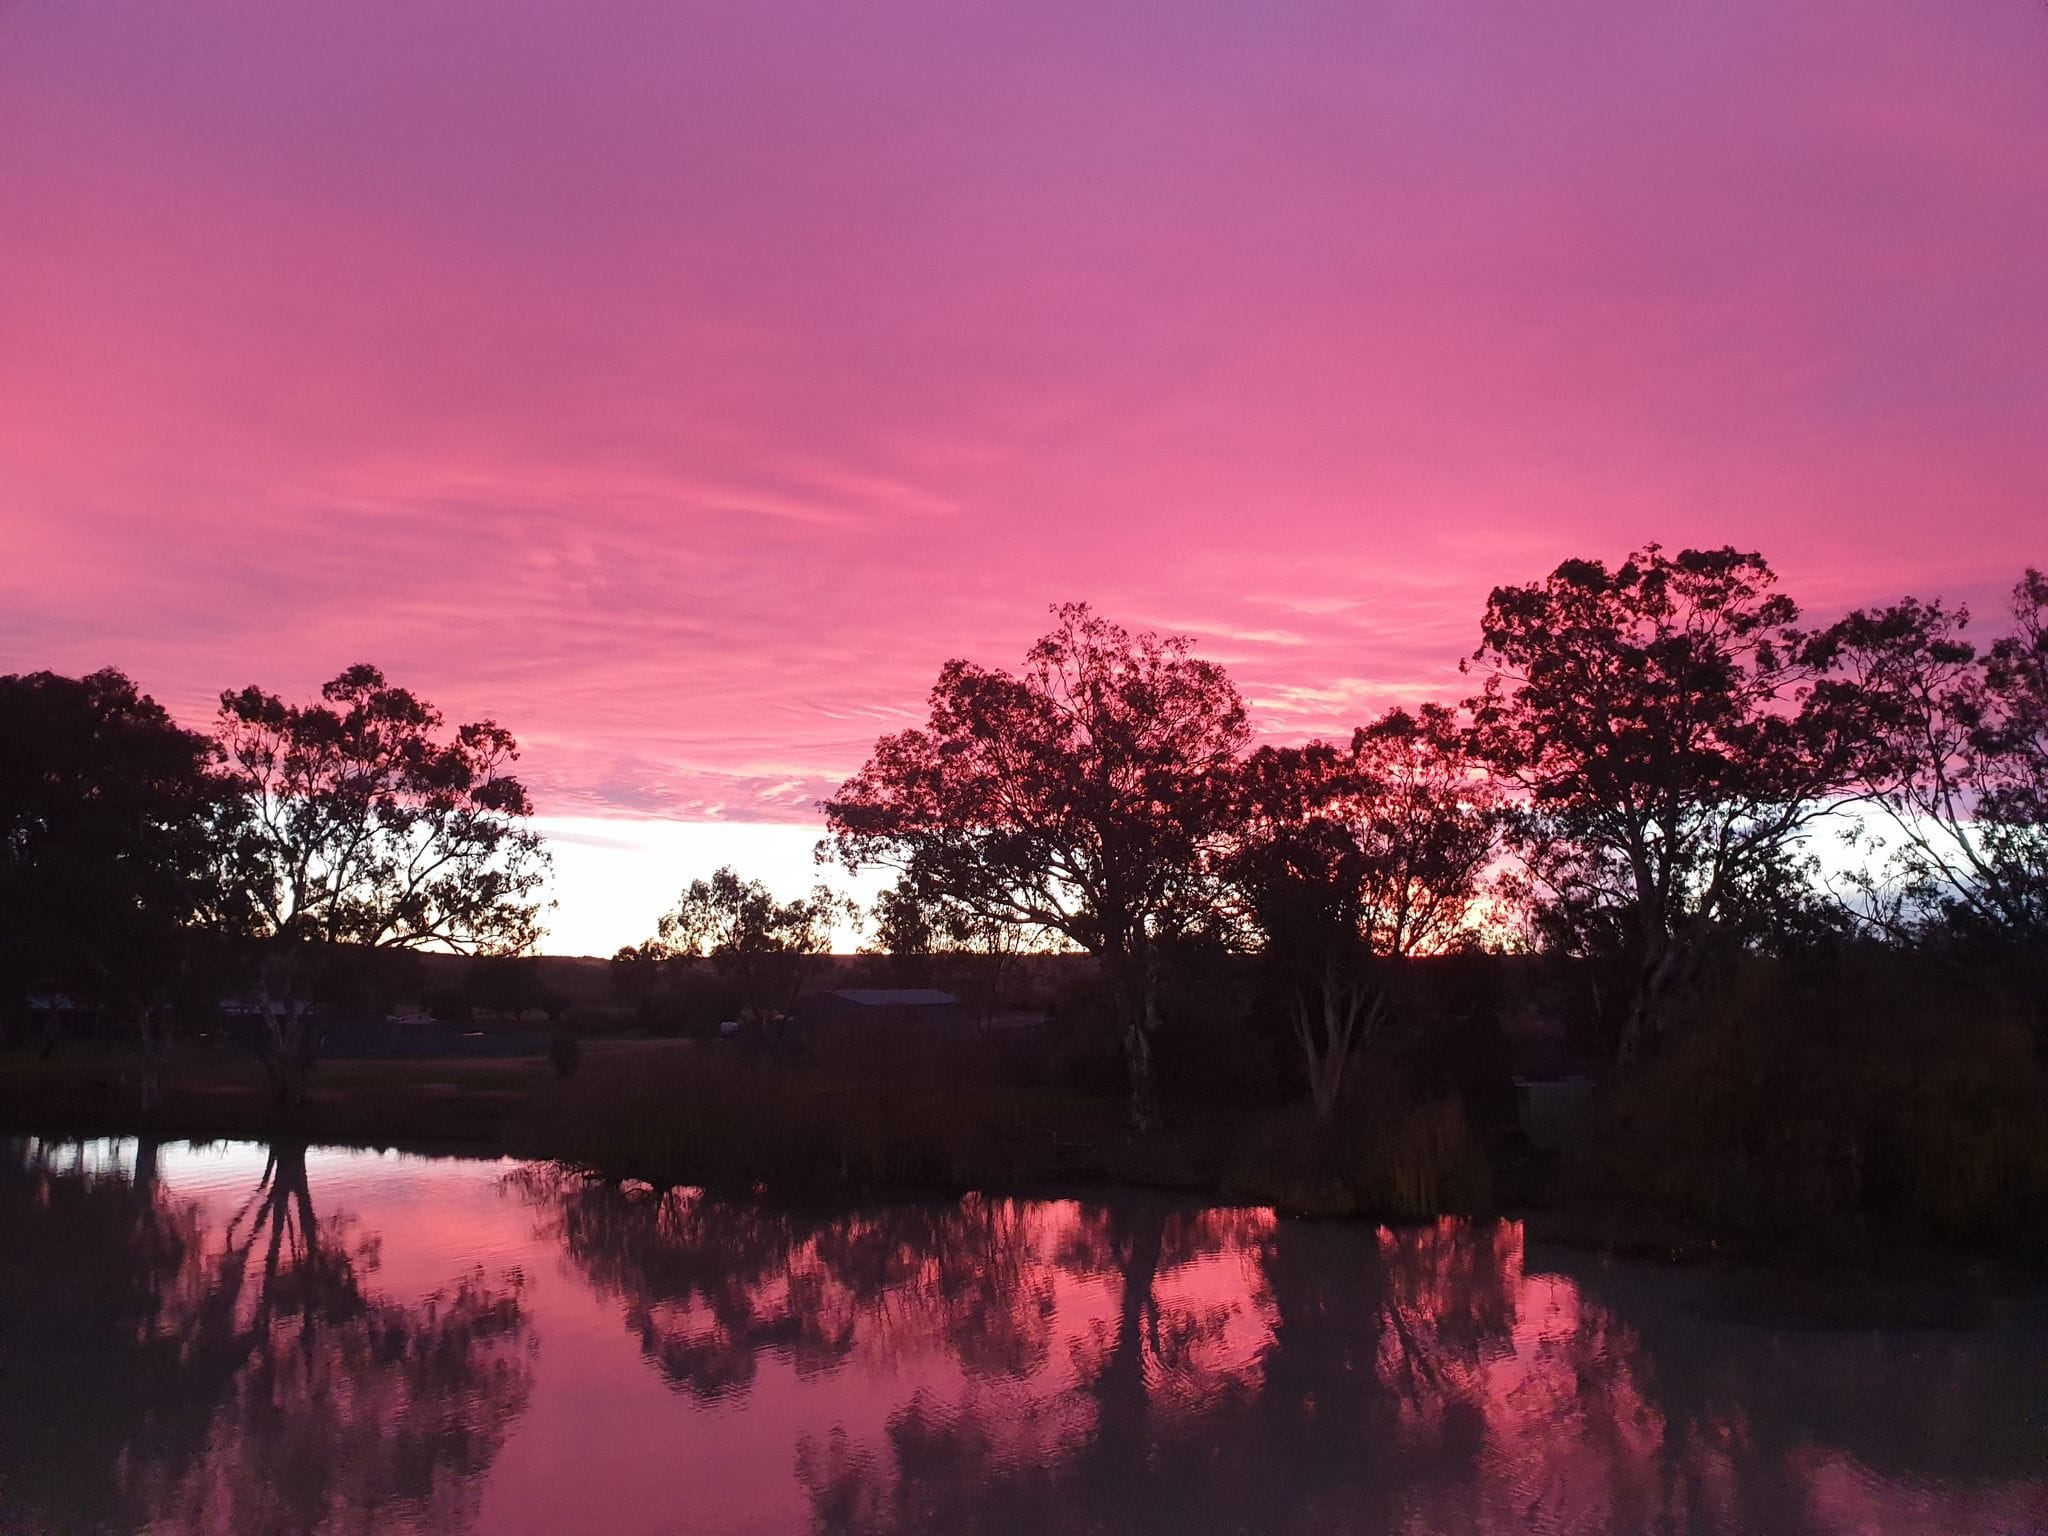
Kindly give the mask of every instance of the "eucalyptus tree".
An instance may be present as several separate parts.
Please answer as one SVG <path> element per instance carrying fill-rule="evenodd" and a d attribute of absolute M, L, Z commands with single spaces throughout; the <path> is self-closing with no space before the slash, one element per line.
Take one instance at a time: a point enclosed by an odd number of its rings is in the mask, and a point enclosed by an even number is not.
<path fill-rule="evenodd" d="M 1870 779 L 1883 815 L 1885 860 L 1865 884 L 1879 911 L 1904 919 L 1889 924 L 1896 935 L 1916 938 L 1932 922 L 1960 936 L 2039 957 L 2048 951 L 2048 576 L 2030 568 L 2011 591 L 2010 630 L 1981 649 L 1967 637 L 1968 610 L 1907 598 L 1884 609 L 1853 612 L 1829 633 L 1845 678 L 1842 686 L 1861 708 L 1876 750 Z"/>
<path fill-rule="evenodd" d="M 1396 708 L 1356 731 L 1347 747 L 1319 740 L 1300 747 L 1264 747 L 1250 756 L 1239 775 L 1239 830 L 1221 866 L 1245 922 L 1272 971 L 1304 1060 L 1313 1105 L 1319 1119 L 1331 1116 L 1355 1049 L 1389 1012 L 1385 963 L 1445 950 L 1474 938 L 1483 881 L 1500 843 L 1506 812 L 1500 792 L 1480 771 L 1453 711 L 1430 703 L 1413 712 Z"/>
<path fill-rule="evenodd" d="M 675 908 L 660 918 L 655 939 L 614 956 L 614 975 L 632 975 L 634 968 L 702 958 L 736 987 L 748 1022 L 765 1044 L 779 1048 L 787 1043 L 788 1029 L 807 981 L 831 949 L 835 927 L 855 920 L 859 912 L 850 901 L 820 883 L 805 897 L 782 902 L 760 881 L 744 879 L 730 867 L 721 867 L 707 880 L 697 879 L 684 889 Z"/>
<path fill-rule="evenodd" d="M 988 1027 L 1002 1001 L 1004 986 L 1034 938 L 1027 929 L 990 912 L 985 904 L 969 902 L 935 888 L 912 869 L 878 894 L 869 910 L 873 933 L 868 952 L 888 957 L 900 985 L 943 985 L 965 994 L 980 1026 Z"/>
<path fill-rule="evenodd" d="M 878 866 L 914 873 L 926 889 L 995 922 L 1064 939 L 1098 959 L 1112 994 L 1129 1074 L 1133 1120 L 1143 1127 L 1157 1120 L 1151 1041 L 1159 1023 L 1157 944 L 1210 902 L 1203 865 L 1230 825 L 1230 769 L 1249 740 L 1244 705 L 1222 667 L 1194 656 L 1188 638 L 1131 633 L 1077 603 L 1054 608 L 1055 626 L 1031 648 L 1018 674 L 957 659 L 946 663 L 931 693 L 928 725 L 883 738 L 862 770 L 823 805 L 834 850 L 850 869 Z"/>
<path fill-rule="evenodd" d="M 1714 937 L 1779 904 L 1805 876 L 1804 842 L 1819 820 L 1855 792 L 1868 755 L 1859 710 L 1827 682 L 1830 658 L 1760 555 L 1727 548 L 1666 554 L 1652 543 L 1612 568 L 1595 560 L 1567 560 L 1541 581 L 1492 591 L 1473 661 L 1485 670 L 1483 691 L 1472 701 L 1475 750 L 1519 802 L 1518 845 L 1539 914 L 1567 944 L 1603 932 L 1618 941 L 1636 976 L 1618 1044 L 1625 1063 L 1655 1052 Z"/>
<path fill-rule="evenodd" d="M 432 950 L 474 955 L 509 955 L 529 951 L 539 935 L 540 895 L 548 865 L 525 788 L 512 772 L 518 746 L 511 733 L 488 719 L 446 731 L 440 712 L 372 667 L 358 664 L 326 683 L 317 702 L 297 706 L 255 687 L 222 694 L 217 733 L 245 815 L 241 859 L 256 920 L 256 995 L 262 1021 L 264 1058 L 281 1103 L 303 1103 L 320 1040 L 314 1003 L 344 962 L 380 952 Z"/>

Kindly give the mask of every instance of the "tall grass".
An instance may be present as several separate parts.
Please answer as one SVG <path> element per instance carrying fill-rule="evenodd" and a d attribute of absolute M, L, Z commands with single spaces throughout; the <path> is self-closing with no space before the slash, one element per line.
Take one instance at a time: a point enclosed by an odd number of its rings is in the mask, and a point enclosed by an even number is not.
<path fill-rule="evenodd" d="M 1018 1175 L 1014 1144 L 1002 1133 L 1000 1096 L 963 1060 L 935 1044 L 862 1031 L 793 1063 L 756 1056 L 725 1043 L 665 1051 L 640 1062 L 626 1056 L 599 1070 L 594 1065 L 537 1099 L 517 1138 L 523 1149 L 616 1176 L 635 1176 L 654 1182 L 799 1194 L 863 1188 L 961 1188 L 1006 1182 Z"/>
<path fill-rule="evenodd" d="M 1367 1103 L 1328 1123 L 1319 1123 L 1306 1110 L 1273 1115 L 1256 1121 L 1242 1138 L 1222 1192 L 1229 1198 L 1274 1206 L 1290 1214 L 1331 1217 L 1358 1216 L 1408 1222 L 1483 1209 L 1490 1200 L 1489 1162 L 1469 1130 L 1462 1104 L 1451 1096 L 1408 1105 L 1387 1096 L 1372 1096 Z"/>
<path fill-rule="evenodd" d="M 1774 1246 L 1886 1235 L 1936 1241 L 2033 1240 L 2048 1212 L 2048 1089 L 2027 1028 L 1990 998 L 1899 974 L 1837 975 L 1826 989 L 1802 992 L 1759 966 L 1731 980 L 1654 1069 L 1604 1086 L 1560 1170 L 1566 1200 L 1623 1221 L 1666 1222 L 1766 1240 Z"/>

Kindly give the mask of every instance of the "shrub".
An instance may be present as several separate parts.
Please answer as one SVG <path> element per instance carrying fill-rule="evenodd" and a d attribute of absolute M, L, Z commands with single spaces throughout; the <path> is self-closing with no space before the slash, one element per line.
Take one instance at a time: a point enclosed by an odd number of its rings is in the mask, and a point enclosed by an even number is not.
<path fill-rule="evenodd" d="M 551 1039 L 549 1047 L 549 1057 L 557 1075 L 565 1079 L 574 1076 L 582 1061 L 583 1049 L 579 1038 L 565 1030 L 558 1030 Z"/>
<path fill-rule="evenodd" d="M 1274 1206 L 1288 1213 L 1319 1216 L 1364 1216 L 1400 1222 L 1483 1209 L 1488 1200 L 1490 1183 L 1486 1159 L 1470 1133 L 1461 1104 L 1453 1097 L 1402 1107 L 1383 1095 L 1373 1095 L 1364 1109 L 1324 1125 L 1306 1110 L 1294 1110 L 1261 1118 L 1242 1139 L 1223 1191 L 1228 1198 Z"/>
<path fill-rule="evenodd" d="M 661 1186 L 692 1184 L 728 1190 L 766 1189 L 785 1195 L 868 1188 L 953 1190 L 1004 1183 L 1013 1171 L 1010 1147 L 998 1132 L 999 1110 L 973 1079 L 948 1076 L 942 1059 L 925 1057 L 911 1041 L 870 1037 L 800 1063 L 778 1062 L 719 1044 L 697 1044 L 619 1069 L 586 1072 L 541 1103 L 521 1140 L 533 1152 L 615 1176 L 640 1177 Z"/>
<path fill-rule="evenodd" d="M 2048 1090 L 2025 1028 L 1981 995 L 1937 987 L 1882 960 L 1863 959 L 1808 988 L 1779 970 L 1753 965 L 1731 982 L 1685 1036 L 1650 1071 L 1603 1086 L 1559 1171 L 1568 1201 L 1633 1217 L 1785 1242 L 1829 1241 L 1840 1234 L 1880 1231 L 1916 1239 L 1963 1240 L 2024 1236 L 2048 1209 Z"/>

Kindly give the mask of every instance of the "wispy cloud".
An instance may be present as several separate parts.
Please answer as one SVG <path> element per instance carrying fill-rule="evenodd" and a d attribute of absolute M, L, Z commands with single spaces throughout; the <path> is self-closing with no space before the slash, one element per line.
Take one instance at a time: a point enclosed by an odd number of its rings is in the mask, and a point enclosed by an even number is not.
<path fill-rule="evenodd" d="M 946 657 L 1015 664 L 1056 600 L 1082 597 L 1129 623 L 1188 632 L 1231 667 L 1267 735 L 1341 732 L 1390 703 L 1456 696 L 1488 588 L 1648 539 L 1762 547 L 1816 609 L 1914 590 L 1991 598 L 2038 549 L 2048 484 L 2039 406 L 2048 396 L 2048 20 L 2036 6 L 1766 5 L 1546 14 L 1502 2 L 1377 11 L 1282 4 L 1165 28 L 1155 8 L 1114 5 L 968 17 L 891 3 L 786 17 L 778 6 L 526 5 L 484 31 L 394 0 L 291 9 L 252 27 L 238 7 L 12 7 L 1 18 L 0 204 L 0 665 L 126 668 L 188 717 L 247 680 L 302 693 L 348 662 L 370 658 L 460 716 L 494 715 L 518 733 L 543 807 L 556 814 L 803 824 L 882 733 L 915 721 Z"/>

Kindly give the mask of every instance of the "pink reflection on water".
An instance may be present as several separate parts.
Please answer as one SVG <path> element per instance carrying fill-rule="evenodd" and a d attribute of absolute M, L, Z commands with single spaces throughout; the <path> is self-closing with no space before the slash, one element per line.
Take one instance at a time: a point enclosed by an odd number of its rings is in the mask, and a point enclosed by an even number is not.
<path fill-rule="evenodd" d="M 16 1143 L 0 1167 L 0 1320 L 20 1308 L 62 1324 L 51 1348 L 15 1330 L 0 1391 L 0 1529 L 203 1531 L 747 1532 L 1488 1532 L 1950 1532 L 2048 1529 L 2040 1404 L 2048 1399 L 2048 1311 L 2036 1297 L 1975 1332 L 1788 1332 L 1716 1315 L 1698 1278 L 1531 1251 L 1519 1224 L 1453 1221 L 1382 1231 L 1129 1196 L 1044 1203 L 992 1199 L 806 1211 L 604 1185 L 544 1169 L 290 1149 L 44 1149 Z"/>

